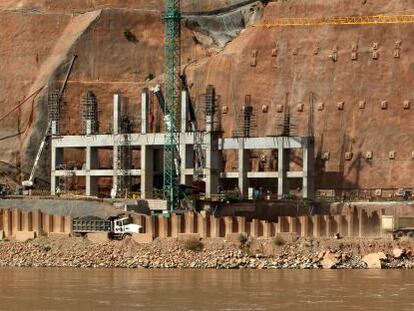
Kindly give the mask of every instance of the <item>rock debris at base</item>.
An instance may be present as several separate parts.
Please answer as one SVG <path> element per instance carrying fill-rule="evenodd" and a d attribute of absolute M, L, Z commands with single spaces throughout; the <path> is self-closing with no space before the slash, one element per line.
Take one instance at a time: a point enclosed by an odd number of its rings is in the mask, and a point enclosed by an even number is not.
<path fill-rule="evenodd" d="M 289 242 L 281 246 L 275 245 L 272 240 L 251 239 L 248 246 L 222 239 L 202 239 L 202 251 L 194 251 L 186 249 L 182 241 L 170 238 L 166 239 L 157 239 L 151 244 L 139 244 L 128 238 L 122 241 L 111 241 L 100 243 L 93 243 L 86 239 L 80 238 L 48 239 L 44 237 L 26 242 L 6 241 L 0 241 L 0 267 L 67 267 L 100 268 L 199 269 L 351 269 L 378 268 L 414 268 L 414 257 L 412 251 L 414 244 L 411 240 L 395 241 L 378 239 L 374 240 L 364 240 L 300 239 L 294 242 Z"/>

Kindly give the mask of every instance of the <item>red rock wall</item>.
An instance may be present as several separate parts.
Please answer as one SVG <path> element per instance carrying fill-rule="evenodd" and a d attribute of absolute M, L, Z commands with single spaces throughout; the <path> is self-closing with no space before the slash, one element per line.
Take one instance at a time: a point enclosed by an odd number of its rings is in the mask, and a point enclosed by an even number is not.
<path fill-rule="evenodd" d="M 311 92 L 314 99 L 314 131 L 316 139 L 317 173 L 317 188 L 369 188 L 410 187 L 414 161 L 411 157 L 414 150 L 414 142 L 411 136 L 413 107 L 403 109 L 403 102 L 409 100 L 414 104 L 411 80 L 413 73 L 413 25 L 374 25 L 369 26 L 333 26 L 268 29 L 250 27 L 221 52 L 211 57 L 207 57 L 206 47 L 196 43 L 190 30 L 185 30 L 183 45 L 183 62 L 200 59 L 188 68 L 192 96 L 198 100 L 208 84 L 214 84 L 221 99 L 221 105 L 229 107 L 229 113 L 222 116 L 226 136 L 232 135 L 236 122 L 236 111 L 240 112 L 246 95 L 251 95 L 257 122 L 256 135 L 278 134 L 282 116 L 277 107 L 288 103 L 297 135 L 307 135 Z M 163 29 L 160 12 L 137 10 L 113 9 L 104 11 L 81 32 L 70 49 L 64 50 L 65 61 L 72 53 L 79 56 L 65 96 L 63 132 L 80 132 L 79 106 L 82 94 L 91 89 L 98 95 L 101 132 L 110 131 L 112 121 L 112 94 L 119 88 L 128 100 L 132 114 L 139 114 L 139 92 L 147 85 L 143 80 L 150 73 L 161 77 L 163 63 Z M 75 19 L 71 14 L 38 14 L 1 12 L 0 30 L 0 116 L 30 92 L 64 32 Z M 304 0 L 272 3 L 266 7 L 264 21 L 270 21 L 277 17 L 373 15 L 390 12 L 399 12 L 410 8 L 411 1 L 354 1 Z M 28 154 L 22 130 L 31 126 L 32 109 L 30 104 L 21 111 L 1 123 L 0 158 L 18 164 L 23 151 Z M 50 10 L 67 10 L 66 1 L 36 1 L 37 5 Z M 71 8 L 86 10 L 96 7 L 97 2 L 80 1 L 71 3 Z M 2 1 L 3 7 L 29 7 L 35 4 L 28 1 Z M 39 99 L 39 106 L 34 118 L 44 122 L 45 115 L 44 102 Z M 123 34 L 125 29 L 131 30 L 140 42 L 136 44 L 127 41 Z M 64 67 L 50 74 L 50 81 L 63 81 Z M 372 60 L 372 45 L 375 41 L 379 43 L 379 59 Z M 401 40 L 401 58 L 393 58 L 395 42 Z M 358 59 L 351 61 L 351 46 L 358 43 Z M 329 57 L 336 46 L 339 51 L 336 63 Z M 123 1 L 122 6 L 136 5 L 141 8 L 141 2 Z M 213 9 L 218 2 L 207 1 L 204 9 Z M 120 6 L 120 2 L 112 1 L 102 2 L 98 4 Z M 256 65 L 252 66 L 252 54 L 257 51 Z M 267 114 L 260 111 L 263 105 L 270 106 Z M 159 2 L 146 1 L 145 9 Z M 366 101 L 365 109 L 359 109 L 359 101 Z M 387 109 L 381 109 L 381 101 L 388 101 Z M 365 159 L 368 151 L 374 153 L 371 160 Z M 278 43 L 278 56 L 271 55 Z M 389 159 L 390 151 L 395 151 L 395 159 Z M 346 152 L 353 153 L 350 160 L 345 159 Z M 324 110 L 318 110 L 318 104 L 324 102 Z M 339 102 L 345 102 L 342 110 L 338 109 Z M 303 112 L 296 108 L 303 103 Z M 36 146 L 36 139 L 32 139 L 31 146 Z M 329 159 L 321 159 L 329 153 Z"/>

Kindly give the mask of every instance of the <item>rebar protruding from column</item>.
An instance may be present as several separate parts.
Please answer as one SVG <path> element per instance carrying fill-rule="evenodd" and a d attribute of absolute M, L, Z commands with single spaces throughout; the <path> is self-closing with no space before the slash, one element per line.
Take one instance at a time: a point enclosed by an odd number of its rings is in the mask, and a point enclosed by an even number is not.
<path fill-rule="evenodd" d="M 98 133 L 98 116 L 97 97 L 92 91 L 88 91 L 82 99 L 81 113 L 82 123 L 83 129 L 82 127 L 83 132 L 87 135 L 92 135 Z"/>

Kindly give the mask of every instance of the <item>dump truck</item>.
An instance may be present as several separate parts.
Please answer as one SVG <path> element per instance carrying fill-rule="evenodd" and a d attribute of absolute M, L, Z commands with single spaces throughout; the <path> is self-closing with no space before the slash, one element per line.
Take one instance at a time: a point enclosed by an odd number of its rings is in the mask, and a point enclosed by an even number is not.
<path fill-rule="evenodd" d="M 414 216 L 403 216 L 383 215 L 381 218 L 381 228 L 384 233 L 392 234 L 394 238 L 400 238 L 404 236 L 407 236 L 414 239 Z"/>
<path fill-rule="evenodd" d="M 130 236 L 134 233 L 140 233 L 142 230 L 142 226 L 136 224 L 132 224 L 129 217 L 116 216 L 112 216 L 106 219 L 101 218 L 92 216 L 85 216 L 87 217 L 74 218 L 73 220 L 72 227 L 74 234 L 84 236 L 90 233 L 103 232 L 107 232 L 110 239 L 123 239 L 127 236 Z"/>

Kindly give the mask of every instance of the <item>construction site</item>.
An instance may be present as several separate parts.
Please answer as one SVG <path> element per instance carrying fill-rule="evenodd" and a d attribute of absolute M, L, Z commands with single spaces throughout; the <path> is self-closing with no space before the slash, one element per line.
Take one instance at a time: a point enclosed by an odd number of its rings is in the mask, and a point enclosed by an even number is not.
<path fill-rule="evenodd" d="M 29 232 L 35 237 L 39 232 L 72 233 L 70 217 L 95 216 L 104 217 L 123 212 L 131 212 L 133 222 L 140 225 L 146 241 L 158 237 L 177 237 L 181 234 L 198 234 L 202 237 L 225 237 L 245 233 L 255 237 L 274 237 L 279 234 L 294 234 L 304 237 L 378 237 L 384 234 L 382 217 L 393 216 L 393 234 L 414 237 L 414 230 L 396 226 L 399 217 L 414 218 L 414 141 L 412 120 L 414 95 L 411 78 L 414 74 L 414 5 L 408 1 L 351 0 L 243 1 L 239 0 L 69 1 L 10 1 L 0 3 L 0 69 L 0 227 L 7 237 Z"/>

